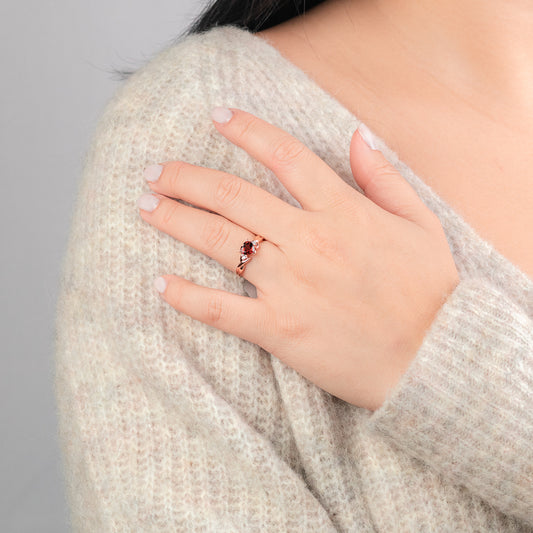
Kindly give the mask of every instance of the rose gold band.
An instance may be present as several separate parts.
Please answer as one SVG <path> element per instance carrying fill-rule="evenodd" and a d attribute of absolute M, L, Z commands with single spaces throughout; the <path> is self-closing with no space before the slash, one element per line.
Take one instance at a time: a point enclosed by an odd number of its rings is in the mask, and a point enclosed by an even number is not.
<path fill-rule="evenodd" d="M 256 235 L 252 241 L 245 241 L 240 249 L 240 262 L 236 268 L 236 272 L 239 276 L 243 275 L 246 265 L 251 258 L 257 251 L 260 243 L 265 240 L 261 235 Z"/>

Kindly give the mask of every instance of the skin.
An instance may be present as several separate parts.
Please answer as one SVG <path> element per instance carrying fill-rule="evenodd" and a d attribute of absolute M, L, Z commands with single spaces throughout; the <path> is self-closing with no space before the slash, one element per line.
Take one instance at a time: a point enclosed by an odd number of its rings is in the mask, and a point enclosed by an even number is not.
<path fill-rule="evenodd" d="M 296 208 L 241 177 L 179 161 L 165 162 L 158 180 L 149 184 L 155 194 L 142 195 L 141 206 L 146 197 L 160 200 L 148 210 L 140 209 L 141 218 L 156 228 L 212 257 L 227 268 L 235 272 L 240 244 L 261 234 L 265 239 L 247 265 L 243 276 L 257 288 L 257 299 L 198 285 L 172 274 L 163 275 L 162 297 L 179 312 L 259 345 L 324 390 L 345 401 L 370 410 L 378 409 L 405 371 L 419 349 L 426 331 L 446 299 L 460 281 L 440 220 L 429 210 L 404 178 L 387 161 L 382 153 L 369 147 L 358 132 L 353 134 L 349 154 L 352 172 L 364 195 L 348 185 L 322 160 L 295 137 L 243 110 L 234 109 L 230 122 L 213 124 L 219 132 L 274 172 L 303 209 Z M 175 200 L 180 198 L 202 209 L 187 206 Z M 152 167 L 145 174 L 154 176 Z"/>
<path fill-rule="evenodd" d="M 359 118 L 379 136 L 479 234 L 533 280 L 533 242 L 529 228 L 533 227 L 533 174 L 533 60 L 533 4 L 528 0 L 401 0 L 328 0 L 299 17 L 255 35 L 266 40 Z"/>
<path fill-rule="evenodd" d="M 349 154 L 352 171 L 365 196 L 350 188 L 324 163 L 284 132 L 239 109 L 227 125 L 213 124 L 219 132 L 271 169 L 304 208 L 296 212 L 240 178 L 181 162 L 166 162 L 160 181 L 150 186 L 161 200 L 153 212 L 139 211 L 146 222 L 201 251 L 234 271 L 240 244 L 260 233 L 266 238 L 246 268 L 244 277 L 257 287 L 257 300 L 200 286 L 171 274 L 164 275 L 167 285 L 161 296 L 178 311 L 257 344 L 325 390 L 349 403 L 375 411 L 381 405 L 415 356 L 426 330 L 460 279 L 440 223 L 378 151 L 369 150 L 358 133 L 353 136 Z M 391 148 L 484 238 L 533 280 L 533 249 L 530 229 L 533 225 L 533 188 L 531 184 L 533 121 L 533 9 L 527 0 L 415 0 L 329 0 L 301 16 L 259 34 L 384 139 Z M 174 201 L 178 197 L 214 212 L 209 214 Z"/>

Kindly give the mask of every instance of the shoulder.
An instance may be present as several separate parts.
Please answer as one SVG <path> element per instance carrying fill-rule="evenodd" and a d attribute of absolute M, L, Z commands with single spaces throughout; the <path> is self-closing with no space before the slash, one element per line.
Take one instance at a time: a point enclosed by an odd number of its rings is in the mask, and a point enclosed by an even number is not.
<path fill-rule="evenodd" d="M 196 164 L 216 163 L 217 155 L 209 160 L 211 154 L 227 144 L 214 129 L 210 116 L 211 109 L 219 105 L 242 108 L 259 115 L 264 111 L 267 119 L 270 112 L 277 112 L 278 100 L 271 90 L 277 74 L 272 67 L 277 52 L 247 30 L 228 25 L 213 28 L 203 33 L 187 35 L 178 42 L 155 54 L 149 61 L 130 76 L 116 91 L 103 110 L 93 135 L 88 158 L 101 152 L 103 146 L 115 145 L 115 150 L 132 152 L 122 143 L 133 144 L 141 165 L 156 159 L 178 159 L 186 154 L 189 162 Z"/>
<path fill-rule="evenodd" d="M 208 105 L 223 96 L 224 90 L 229 98 L 242 87 L 250 88 L 249 68 L 261 62 L 260 54 L 266 51 L 251 33 L 243 29 L 227 25 L 213 28 L 202 33 L 188 35 L 157 53 L 140 68 L 131 75 L 116 91 L 106 107 L 102 116 L 103 120 L 110 115 L 120 113 L 128 114 L 132 118 L 140 117 L 144 121 L 152 114 L 159 118 L 164 113 L 168 116 L 173 116 L 181 112 L 194 115 L 196 107 Z"/>
<path fill-rule="evenodd" d="M 276 52 L 246 30 L 231 26 L 220 26 L 200 34 L 193 34 L 158 53 L 124 82 L 109 101 L 101 114 L 83 162 L 83 171 L 72 213 L 69 247 L 69 256 L 73 262 L 92 261 L 108 256 L 110 250 L 129 255 L 131 271 L 136 271 L 133 265 L 154 261 L 171 248 L 174 256 L 180 258 L 182 267 L 187 264 L 183 256 L 190 253 L 183 244 L 160 235 L 140 218 L 136 203 L 139 196 L 148 190 L 143 172 L 147 165 L 160 162 L 182 160 L 198 166 L 222 170 L 242 177 L 291 203 L 296 203 L 273 174 L 246 152 L 223 137 L 214 127 L 210 110 L 219 105 L 244 109 L 280 126 L 279 119 L 290 115 L 284 110 L 291 105 L 290 99 L 283 101 L 271 93 L 277 73 L 270 59 Z M 152 254 L 155 234 L 160 245 Z M 120 266 L 120 262 L 113 262 L 112 268 Z M 169 271 L 175 271 L 175 265 L 169 265 Z M 78 253 L 82 249 L 91 253 Z"/>

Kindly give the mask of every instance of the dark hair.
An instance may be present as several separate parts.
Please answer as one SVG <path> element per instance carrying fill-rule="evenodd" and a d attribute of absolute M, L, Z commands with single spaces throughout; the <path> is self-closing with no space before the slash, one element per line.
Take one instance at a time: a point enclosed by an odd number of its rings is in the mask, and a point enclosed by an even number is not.
<path fill-rule="evenodd" d="M 297 16 L 302 15 L 305 11 L 323 2 L 324 0 L 289 0 L 213 0 L 180 34 L 171 41 L 170 45 L 176 44 L 186 36 L 204 32 L 216 26 L 229 25 L 237 26 L 253 33 L 272 27 Z M 128 78 L 134 71 L 118 69 L 113 69 L 113 73 L 123 80 Z"/>

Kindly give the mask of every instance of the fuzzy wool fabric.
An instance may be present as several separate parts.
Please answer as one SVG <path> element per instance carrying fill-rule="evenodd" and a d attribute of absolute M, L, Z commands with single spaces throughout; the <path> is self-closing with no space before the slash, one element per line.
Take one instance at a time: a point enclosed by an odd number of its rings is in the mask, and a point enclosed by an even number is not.
<path fill-rule="evenodd" d="M 198 284 L 243 295 L 250 294 L 250 284 L 209 257 L 153 227 L 141 219 L 136 199 L 149 189 L 142 174 L 145 165 L 178 159 L 238 175 L 293 205 L 300 207 L 272 172 L 217 132 L 210 117 L 211 108 L 220 105 L 244 109 L 294 135 L 332 167 L 344 181 L 360 191 L 349 167 L 349 143 L 360 120 L 263 39 L 230 24 L 189 36 L 164 48 L 120 86 L 103 111 L 87 151 L 64 258 L 56 318 L 55 386 L 64 474 L 74 532 L 533 532 L 533 281 L 481 237 L 378 138 L 378 147 L 441 221 L 462 280 L 440 309 L 411 365 L 381 407 L 374 412 L 349 404 L 322 390 L 258 346 L 191 318 L 168 305 L 152 286 L 155 277 L 174 273 Z"/>

